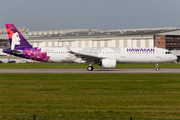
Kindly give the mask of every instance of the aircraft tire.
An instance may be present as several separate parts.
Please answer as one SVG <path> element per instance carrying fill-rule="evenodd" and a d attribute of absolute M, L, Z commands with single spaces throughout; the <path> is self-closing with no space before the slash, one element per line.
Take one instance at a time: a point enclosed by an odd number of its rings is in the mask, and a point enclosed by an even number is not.
<path fill-rule="evenodd" d="M 156 69 L 156 71 L 159 71 L 160 70 L 158 66 Z"/>
<path fill-rule="evenodd" d="M 88 66 L 87 69 L 89 71 L 93 71 L 93 66 Z"/>

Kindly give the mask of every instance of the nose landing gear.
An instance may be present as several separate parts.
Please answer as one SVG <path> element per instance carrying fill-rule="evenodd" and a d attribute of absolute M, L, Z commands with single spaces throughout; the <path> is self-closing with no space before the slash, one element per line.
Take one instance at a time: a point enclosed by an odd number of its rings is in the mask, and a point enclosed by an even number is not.
<path fill-rule="evenodd" d="M 159 71 L 161 69 L 158 67 L 158 63 L 156 63 L 156 71 Z"/>

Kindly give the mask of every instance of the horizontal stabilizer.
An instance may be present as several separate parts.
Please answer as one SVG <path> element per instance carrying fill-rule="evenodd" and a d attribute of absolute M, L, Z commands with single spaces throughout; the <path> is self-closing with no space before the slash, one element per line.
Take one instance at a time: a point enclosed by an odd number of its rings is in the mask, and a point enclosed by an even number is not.
<path fill-rule="evenodd" d="M 5 49 L 3 50 L 10 52 L 14 54 L 18 54 L 17 55 L 23 54 L 23 51 L 19 50 L 15 50 Z"/>

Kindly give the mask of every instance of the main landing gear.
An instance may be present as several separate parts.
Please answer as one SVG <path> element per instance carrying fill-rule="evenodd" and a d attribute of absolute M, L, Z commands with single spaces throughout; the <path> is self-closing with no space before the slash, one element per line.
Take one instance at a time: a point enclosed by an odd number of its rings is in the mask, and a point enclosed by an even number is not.
<path fill-rule="evenodd" d="M 92 65 L 91 65 L 87 67 L 88 72 L 89 71 L 93 71 L 93 69 L 94 69 Z"/>
<path fill-rule="evenodd" d="M 161 69 L 158 67 L 158 63 L 156 63 L 156 71 L 159 71 Z"/>

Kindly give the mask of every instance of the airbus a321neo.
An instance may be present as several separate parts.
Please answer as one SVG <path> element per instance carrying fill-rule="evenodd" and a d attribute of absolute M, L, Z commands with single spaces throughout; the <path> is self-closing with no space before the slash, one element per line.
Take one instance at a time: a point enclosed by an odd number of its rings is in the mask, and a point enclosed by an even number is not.
<path fill-rule="evenodd" d="M 13 24 L 6 24 L 6 27 L 9 39 L 10 44 L 10 48 L 6 49 L 3 49 L 3 52 L 9 54 L 20 57 L 37 61 L 48 62 L 69 63 L 77 63 L 90 64 L 87 68 L 88 72 L 93 70 L 93 65 L 96 64 L 100 65 L 103 68 L 116 68 L 116 64 L 119 63 L 152 63 L 156 64 L 156 68 L 157 72 L 159 70 L 158 63 L 168 63 L 173 62 L 177 60 L 177 57 L 174 55 L 169 51 L 165 49 L 159 48 L 131 48 L 109 47 L 81 47 L 73 48 L 75 47 L 69 48 L 65 43 L 65 47 L 33 47 L 21 34 L 16 28 Z"/>

